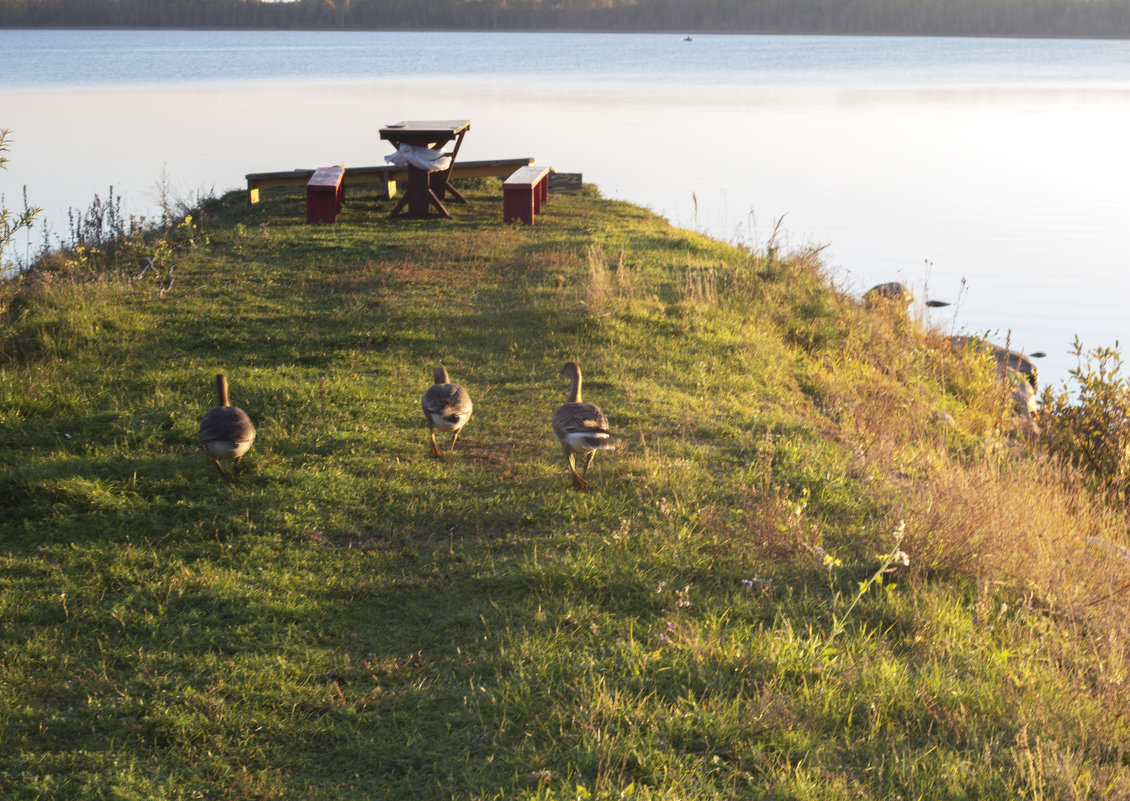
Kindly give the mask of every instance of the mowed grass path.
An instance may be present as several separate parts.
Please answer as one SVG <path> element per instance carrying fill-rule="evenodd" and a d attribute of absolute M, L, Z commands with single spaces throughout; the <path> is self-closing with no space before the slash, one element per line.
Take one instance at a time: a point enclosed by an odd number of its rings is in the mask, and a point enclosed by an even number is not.
<path fill-rule="evenodd" d="M 0 620 L 0 797 L 73 799 L 874 798 L 1130 797 L 1123 628 L 1119 595 L 1089 606 L 1068 578 L 1032 577 L 993 550 L 1017 485 L 1042 493 L 1050 481 L 1003 441 L 1000 394 L 980 366 L 942 352 L 933 336 L 902 316 L 867 311 L 830 285 L 814 255 L 731 247 L 670 226 L 644 210 L 586 193 L 554 195 L 534 227 L 503 225 L 497 183 L 475 184 L 451 221 L 391 221 L 387 203 L 356 192 L 335 227 L 303 225 L 301 197 L 281 194 L 251 209 L 233 192 L 188 226 L 194 243 L 145 276 L 25 287 L 0 344 Z M 573 492 L 548 419 L 567 389 L 557 370 L 569 359 L 583 367 L 585 399 L 600 404 L 623 439 L 617 453 L 597 455 L 590 493 Z M 196 438 L 219 371 L 259 432 L 235 482 L 223 482 Z M 476 410 L 453 455 L 430 460 L 419 401 L 438 363 L 470 391 Z M 1077 500 L 1047 525 L 1114 536 L 1110 514 Z M 912 563 L 869 583 L 897 546 Z M 966 498 L 954 475 L 974 476 L 981 494 Z M 1000 547 L 1020 556 L 1039 549 L 1021 540 Z"/>

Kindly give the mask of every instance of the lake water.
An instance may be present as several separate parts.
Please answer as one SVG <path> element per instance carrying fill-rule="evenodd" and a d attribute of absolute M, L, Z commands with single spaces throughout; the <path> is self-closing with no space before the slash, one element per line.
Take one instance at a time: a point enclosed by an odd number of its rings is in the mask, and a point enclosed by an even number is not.
<path fill-rule="evenodd" d="M 1124 240 L 1130 221 L 1130 42 L 852 37 L 661 35 L 330 32 L 0 31 L 0 127 L 13 129 L 9 168 L 0 178 L 8 207 L 19 205 L 23 185 L 57 236 L 65 231 L 67 207 L 83 208 L 112 184 L 130 211 L 151 214 L 162 174 L 179 194 L 243 187 L 245 173 L 338 163 L 377 164 L 389 150 L 376 134 L 381 124 L 405 118 L 467 118 L 473 121 L 461 153 L 468 159 L 527 156 L 598 185 L 604 194 L 650 207 L 678 225 L 749 244 L 764 244 L 778 218 L 790 247 L 826 244 L 825 259 L 840 283 L 859 293 L 875 283 L 902 279 L 921 295 L 958 302 L 923 314 L 955 331 L 985 333 L 1027 351 L 1046 351 L 1040 373 L 1055 384 L 1075 365 L 1066 353 L 1075 334 L 1089 347 L 1130 341 L 1130 319 L 1120 307 L 1130 288 L 1130 252 Z"/>

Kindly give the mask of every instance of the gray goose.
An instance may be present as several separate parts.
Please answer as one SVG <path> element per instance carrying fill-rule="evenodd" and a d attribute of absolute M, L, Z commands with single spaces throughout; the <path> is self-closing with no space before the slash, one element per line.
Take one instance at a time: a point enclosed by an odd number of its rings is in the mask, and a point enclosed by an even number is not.
<path fill-rule="evenodd" d="M 431 446 L 430 456 L 440 458 L 442 454 L 436 442 L 435 431 L 453 432 L 450 451 L 453 452 L 460 431 L 470 418 L 473 411 L 473 405 L 467 390 L 461 385 L 450 383 L 446 368 L 441 365 L 434 368 L 434 383 L 424 394 L 421 404 L 425 420 L 430 430 Z"/>
<path fill-rule="evenodd" d="M 224 479 L 228 476 L 219 460 L 224 457 L 233 459 L 234 467 L 238 469 L 241 458 L 252 446 L 256 433 L 255 428 L 248 415 L 242 409 L 230 405 L 226 375 L 218 374 L 215 379 L 218 405 L 207 412 L 201 420 L 200 435 L 210 456 Z"/>
<path fill-rule="evenodd" d="M 576 454 L 585 454 L 586 458 L 582 470 L 585 474 L 594 459 L 597 450 L 614 450 L 615 440 L 608 430 L 608 420 L 600 408 L 594 404 L 582 401 L 582 374 L 577 362 L 567 362 L 558 373 L 571 380 L 568 401 L 556 409 L 552 416 L 552 428 L 562 446 L 573 480 L 574 487 L 579 490 L 587 490 L 591 485 L 577 471 L 575 460 Z"/>

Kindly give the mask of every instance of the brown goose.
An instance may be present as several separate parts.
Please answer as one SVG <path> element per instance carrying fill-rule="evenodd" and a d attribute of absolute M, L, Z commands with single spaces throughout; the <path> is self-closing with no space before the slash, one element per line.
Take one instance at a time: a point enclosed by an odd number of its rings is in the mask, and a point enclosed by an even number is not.
<path fill-rule="evenodd" d="M 586 458 L 582 470 L 585 474 L 594 459 L 597 450 L 614 450 L 616 439 L 609 433 L 607 418 L 598 406 L 582 401 L 582 374 L 577 362 L 568 362 L 558 371 L 571 381 L 567 402 L 555 410 L 552 416 L 552 427 L 562 447 L 573 478 L 574 488 L 585 491 L 591 485 L 577 471 L 575 461 L 576 454 L 585 454 Z"/>
<path fill-rule="evenodd" d="M 234 468 L 238 469 L 241 458 L 250 449 L 255 438 L 255 428 L 247 414 L 241 409 L 230 405 L 228 395 L 228 386 L 226 376 L 222 374 L 216 376 L 215 383 L 219 404 L 205 414 L 200 423 L 200 436 L 220 473 L 225 479 L 229 478 L 218 459 L 231 457 L 234 461 Z"/>
<path fill-rule="evenodd" d="M 446 368 L 441 365 L 434 368 L 434 384 L 425 392 L 421 403 L 425 420 L 430 430 L 431 444 L 430 455 L 439 459 L 442 455 L 435 438 L 435 431 L 451 431 L 453 435 L 451 443 L 452 453 L 460 431 L 470 418 L 473 411 L 473 405 L 467 390 L 461 385 L 450 383 Z"/>

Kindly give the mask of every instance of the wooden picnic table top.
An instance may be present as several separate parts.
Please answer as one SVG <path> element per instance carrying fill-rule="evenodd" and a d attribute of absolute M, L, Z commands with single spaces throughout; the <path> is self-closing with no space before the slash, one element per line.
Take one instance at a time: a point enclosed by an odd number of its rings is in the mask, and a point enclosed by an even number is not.
<path fill-rule="evenodd" d="M 423 121 L 409 120 L 386 125 L 380 129 L 380 138 L 389 140 L 423 139 L 429 137 L 434 137 L 433 141 L 444 137 L 450 139 L 463 133 L 470 127 L 470 120 L 433 120 Z"/>

